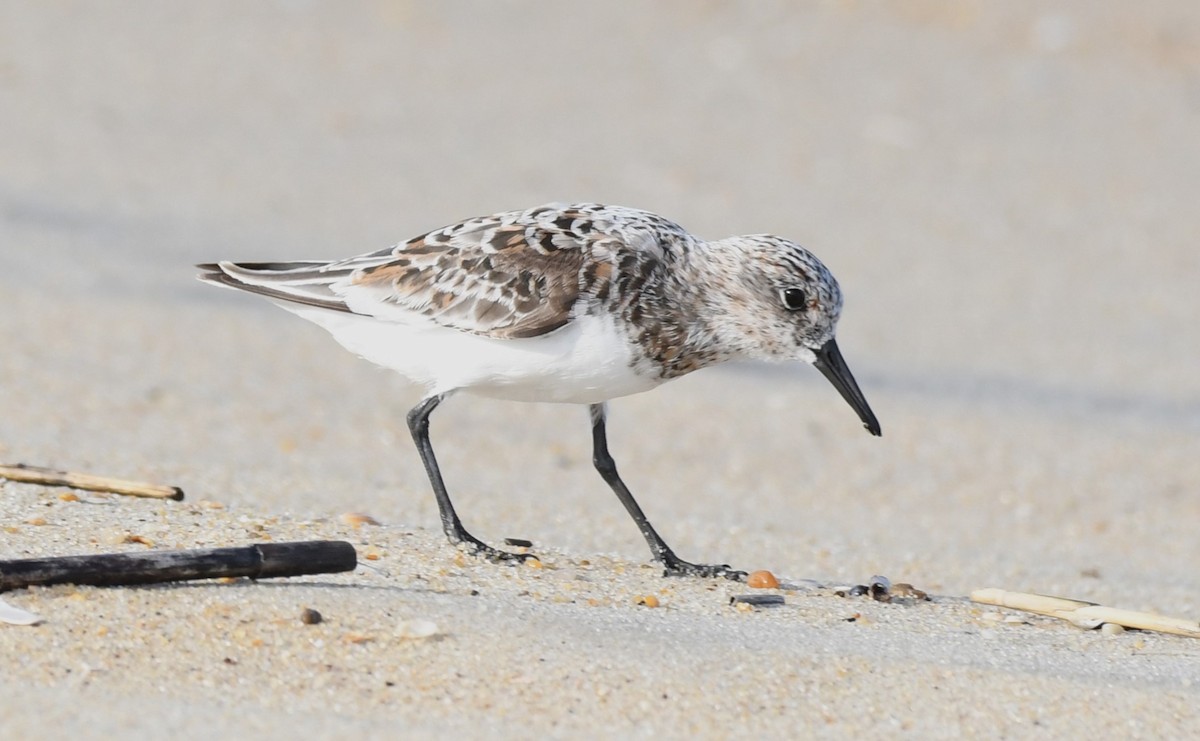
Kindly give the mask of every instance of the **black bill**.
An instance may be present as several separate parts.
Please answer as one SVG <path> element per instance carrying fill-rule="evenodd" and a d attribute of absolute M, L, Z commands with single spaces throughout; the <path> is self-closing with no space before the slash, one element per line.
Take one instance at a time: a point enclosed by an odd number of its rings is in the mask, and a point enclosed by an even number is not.
<path fill-rule="evenodd" d="M 840 352 L 835 340 L 831 337 L 820 349 L 816 350 L 814 365 L 833 385 L 841 395 L 854 409 L 862 421 L 865 428 L 875 436 L 881 436 L 880 426 Z"/>

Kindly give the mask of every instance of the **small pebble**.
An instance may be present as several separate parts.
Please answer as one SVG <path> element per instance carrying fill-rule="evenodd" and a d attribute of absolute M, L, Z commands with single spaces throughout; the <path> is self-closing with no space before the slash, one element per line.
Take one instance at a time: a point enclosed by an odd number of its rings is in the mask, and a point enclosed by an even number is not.
<path fill-rule="evenodd" d="M 323 617 L 320 612 L 314 609 L 305 607 L 302 611 L 300 618 L 302 623 L 308 625 L 312 625 L 320 623 L 323 621 Z"/>
<path fill-rule="evenodd" d="M 505 538 L 504 543 L 509 546 L 514 547 L 520 547 L 529 548 L 534 544 L 529 540 L 517 538 Z"/>
<path fill-rule="evenodd" d="M 349 512 L 341 515 L 340 518 L 343 523 L 357 529 L 365 525 L 377 526 L 381 523 L 369 515 L 363 513 Z"/>
<path fill-rule="evenodd" d="M 396 631 L 397 637 L 409 639 L 426 639 L 434 636 L 439 633 L 439 627 L 435 622 L 424 619 L 412 619 L 401 622 Z"/>
<path fill-rule="evenodd" d="M 42 517 L 34 517 L 26 520 L 26 524 L 36 526 L 43 526 L 47 524 L 47 520 Z"/>
<path fill-rule="evenodd" d="M 890 592 L 893 597 L 904 598 L 914 598 L 918 600 L 928 600 L 929 598 L 926 592 L 919 589 L 908 583 L 897 583 L 892 586 Z"/>
<path fill-rule="evenodd" d="M 881 602 L 890 602 L 892 598 L 890 592 L 891 585 L 890 580 L 883 576 L 879 575 L 873 575 L 869 581 L 868 592 L 872 599 Z"/>
<path fill-rule="evenodd" d="M 79 496 L 72 492 L 65 492 L 58 495 L 58 499 L 62 501 L 71 502 L 76 502 L 80 501 Z"/>
<path fill-rule="evenodd" d="M 635 602 L 639 605 L 651 608 L 659 607 L 660 603 L 657 597 L 653 595 L 644 595 L 636 598 Z"/>
<path fill-rule="evenodd" d="M 772 572 L 765 570 L 758 570 L 749 574 L 747 578 L 747 586 L 752 588 L 767 589 L 774 589 L 779 588 L 780 584 L 778 580 Z"/>
<path fill-rule="evenodd" d="M 1100 628 L 1101 633 L 1108 635 L 1117 635 L 1126 632 L 1125 627 L 1119 624 L 1106 622 L 1101 625 Z"/>

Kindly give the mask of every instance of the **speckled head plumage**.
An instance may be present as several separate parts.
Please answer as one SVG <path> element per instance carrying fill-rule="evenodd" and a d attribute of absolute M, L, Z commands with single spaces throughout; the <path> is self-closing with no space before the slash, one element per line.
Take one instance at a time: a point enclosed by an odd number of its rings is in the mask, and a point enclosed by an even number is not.
<path fill-rule="evenodd" d="M 704 250 L 706 260 L 719 264 L 717 272 L 724 277 L 721 297 L 712 297 L 715 311 L 714 321 L 723 326 L 721 332 L 729 341 L 743 343 L 745 356 L 777 360 L 797 360 L 813 364 L 816 351 L 833 338 L 842 308 L 842 293 L 836 280 L 824 264 L 810 252 L 794 242 L 772 235 L 747 235 L 710 242 Z"/>

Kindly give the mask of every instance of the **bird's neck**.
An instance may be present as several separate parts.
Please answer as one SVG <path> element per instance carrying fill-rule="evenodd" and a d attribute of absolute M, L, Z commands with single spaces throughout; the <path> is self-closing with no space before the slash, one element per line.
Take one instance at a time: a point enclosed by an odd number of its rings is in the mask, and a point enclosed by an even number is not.
<path fill-rule="evenodd" d="M 723 242 L 696 243 L 674 257 L 677 264 L 655 276 L 662 284 L 662 290 L 651 290 L 642 311 L 629 318 L 638 329 L 641 344 L 654 348 L 646 355 L 660 367 L 662 378 L 674 378 L 702 368 L 745 357 L 751 341 L 738 317 L 745 315 L 745 307 L 737 307 L 732 282 L 740 279 L 735 248 Z"/>

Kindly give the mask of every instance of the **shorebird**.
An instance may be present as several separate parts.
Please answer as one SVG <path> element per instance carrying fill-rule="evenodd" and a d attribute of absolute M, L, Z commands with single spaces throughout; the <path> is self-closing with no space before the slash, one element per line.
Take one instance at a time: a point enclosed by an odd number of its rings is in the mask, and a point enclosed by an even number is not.
<path fill-rule="evenodd" d="M 265 296 L 286 309 L 327 329 L 343 347 L 424 387 L 425 395 L 406 418 L 434 492 L 446 538 L 494 561 L 521 560 L 532 556 L 499 551 L 471 535 L 464 527 L 447 493 L 429 436 L 429 416 L 447 396 L 460 391 L 508 400 L 578 403 L 589 407 L 595 468 L 626 508 L 667 574 L 740 579 L 745 574 L 724 565 L 690 563 L 679 558 L 654 529 L 618 473 L 606 441 L 607 401 L 645 391 L 693 371 L 731 360 L 799 361 L 815 365 L 852 407 L 869 433 L 881 435 L 879 423 L 845 362 L 834 337 L 843 302 L 839 285 L 828 269 L 801 245 L 776 236 L 760 234 L 705 241 L 655 213 L 624 207 L 583 203 L 548 205 L 468 219 L 413 238 L 393 247 L 343 260 L 260 263 L 221 262 L 201 265 L 200 280 Z"/>

